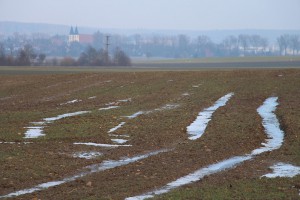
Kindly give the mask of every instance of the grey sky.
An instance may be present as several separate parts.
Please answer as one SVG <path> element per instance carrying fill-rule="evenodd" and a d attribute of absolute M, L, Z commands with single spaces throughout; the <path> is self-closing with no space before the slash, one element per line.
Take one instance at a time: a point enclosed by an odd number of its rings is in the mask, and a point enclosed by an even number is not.
<path fill-rule="evenodd" d="M 300 29 L 300 0 L 83 0 L 0 0 L 0 21 L 10 21 L 33 22 L 49 23 L 69 25 L 88 26 L 100 28 L 141 29 L 179 29 L 186 30 L 239 29 Z"/>

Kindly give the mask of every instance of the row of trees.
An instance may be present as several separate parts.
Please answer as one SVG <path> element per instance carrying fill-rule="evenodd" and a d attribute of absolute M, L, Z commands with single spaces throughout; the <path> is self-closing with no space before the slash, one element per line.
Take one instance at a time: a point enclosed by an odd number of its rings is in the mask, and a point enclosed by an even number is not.
<path fill-rule="evenodd" d="M 276 44 L 270 43 L 267 38 L 257 35 L 252 35 L 242 34 L 237 36 L 232 35 L 228 36 L 218 43 L 214 42 L 206 35 L 201 35 L 195 38 L 191 38 L 186 35 L 170 36 L 154 36 L 145 38 L 139 35 L 135 35 L 133 42 L 125 44 L 124 48 L 128 54 L 133 56 L 162 57 L 173 57 L 177 58 L 184 57 L 217 57 L 240 56 L 257 56 L 280 55 L 284 55 L 291 54 L 291 48 L 294 55 L 299 53 L 300 49 L 300 39 L 299 35 L 283 35 L 278 38 Z M 279 41 L 280 38 L 284 38 L 286 46 L 282 49 L 282 45 Z"/>
<path fill-rule="evenodd" d="M 110 38 L 110 49 L 118 49 L 117 46 L 123 49 L 122 54 L 128 55 L 132 57 L 155 57 L 178 58 L 189 58 L 193 57 L 197 58 L 206 57 L 224 57 L 247 56 L 290 55 L 294 55 L 299 54 L 300 48 L 300 35 L 290 35 L 286 34 L 278 37 L 275 42 L 271 43 L 268 39 L 258 35 L 251 35 L 243 34 L 236 36 L 228 36 L 218 43 L 214 42 L 210 37 L 203 35 L 193 38 L 183 34 L 175 36 L 157 35 L 135 35 L 127 36 L 121 35 L 113 35 Z M 97 32 L 93 35 L 94 41 L 90 44 L 93 51 L 85 44 L 73 42 L 70 45 L 67 41 L 67 36 L 54 36 L 50 37 L 45 35 L 37 34 L 30 36 L 15 34 L 14 36 L 6 38 L 0 38 L 0 63 L 7 65 L 28 65 L 29 63 L 33 65 L 38 65 L 44 63 L 47 57 L 72 57 L 78 64 L 85 65 L 113 65 L 117 62 L 114 55 L 108 59 L 107 54 L 103 49 L 105 48 L 105 33 Z M 49 64 L 59 65 L 60 59 L 52 59 Z M 97 59 L 90 59 L 89 55 L 92 57 L 97 57 Z M 120 51 L 117 51 L 110 54 L 114 54 Z"/>
<path fill-rule="evenodd" d="M 0 44 L 0 65 L 3 66 L 21 66 L 38 65 L 42 65 L 42 64 L 46 58 L 46 55 L 42 53 L 38 54 L 35 53 L 32 46 L 30 45 L 26 45 L 18 51 L 17 56 L 7 55 L 6 56 L 4 45 L 2 44 Z"/>
<path fill-rule="evenodd" d="M 125 53 L 125 52 L 118 48 L 116 48 L 112 57 L 108 53 L 107 51 L 102 49 L 97 50 L 89 45 L 84 52 L 83 51 L 77 60 L 73 58 L 68 56 L 61 59 L 54 58 L 46 61 L 46 55 L 42 53 L 40 54 L 36 54 L 32 46 L 27 44 L 23 48 L 19 49 L 19 50 L 16 56 L 6 55 L 4 45 L 0 43 L 0 66 L 22 66 L 41 65 L 50 65 L 59 66 L 57 65 L 66 66 L 125 66 L 131 66 L 131 59 Z"/>
<path fill-rule="evenodd" d="M 281 54 L 283 55 L 287 55 L 287 49 L 291 49 L 293 55 L 298 54 L 298 53 L 300 50 L 300 36 L 298 35 L 292 35 L 284 34 L 286 35 L 281 35 L 278 39 L 277 37 L 277 42 L 279 46 Z"/>
<path fill-rule="evenodd" d="M 131 65 L 131 61 L 130 57 L 125 54 L 125 52 L 118 48 L 116 48 L 114 52 L 113 57 L 111 57 L 107 51 L 103 49 L 97 50 L 94 48 L 90 46 L 88 46 L 86 50 L 82 53 L 81 54 L 77 60 L 71 57 L 66 57 L 62 59 L 60 65 L 65 66 L 77 66 L 75 65 L 82 66 L 129 66 Z"/>

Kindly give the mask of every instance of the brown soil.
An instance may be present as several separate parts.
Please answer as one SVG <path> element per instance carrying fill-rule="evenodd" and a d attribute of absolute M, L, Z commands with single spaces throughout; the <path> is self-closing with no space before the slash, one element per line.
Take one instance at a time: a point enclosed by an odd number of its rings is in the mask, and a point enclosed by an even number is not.
<path fill-rule="evenodd" d="M 120 199 L 150 191 L 202 167 L 237 155 L 244 155 L 259 147 L 266 138 L 260 117 L 256 111 L 266 98 L 278 95 L 280 104 L 276 113 L 285 132 L 285 142 L 282 148 L 271 153 L 266 153 L 231 170 L 213 175 L 200 182 L 191 185 L 199 187 L 203 184 L 226 184 L 243 179 L 257 178 L 267 172 L 270 165 L 278 161 L 293 162 L 300 165 L 299 155 L 294 152 L 300 142 L 299 101 L 300 70 L 237 70 L 235 71 L 171 72 L 152 72 L 102 73 L 59 75 L 33 75 L 1 76 L 0 81 L 0 142 L 34 142 L 30 144 L 0 144 L 0 196 L 19 190 L 32 187 L 45 182 L 58 180 L 82 172 L 85 166 L 100 163 L 104 160 L 118 160 L 123 157 L 130 157 L 161 149 L 172 149 L 172 151 L 147 158 L 134 163 L 86 176 L 75 181 L 34 193 L 17 197 L 16 199 L 32 199 L 36 197 L 40 199 Z M 226 106 L 219 108 L 214 114 L 203 136 L 195 141 L 188 140 L 186 128 L 196 117 L 201 110 L 214 104 L 215 101 L 229 92 L 236 93 Z M 93 113 L 64 119 L 54 122 L 45 128 L 46 136 L 38 139 L 23 139 L 25 131 L 24 127 L 30 126 L 30 122 L 40 121 L 44 118 L 87 109 Z M 129 143 L 133 147 L 122 147 L 111 149 L 78 145 L 73 145 L 74 142 L 112 143 L 107 131 L 123 121 L 127 123 L 115 133 L 130 135 Z M 180 104 L 178 108 L 154 112 L 131 119 L 120 118 L 141 111 L 147 111 L 162 107 L 167 104 Z M 104 156 L 89 160 L 72 157 L 73 153 L 90 150 L 103 152 Z M 97 110 L 110 102 L 116 102 L 120 108 L 103 112 Z M 82 99 L 78 103 L 63 105 L 59 104 L 76 99 Z M 118 100 L 131 98 L 131 102 L 117 102 Z M 190 96 L 183 96 L 187 91 Z M 95 95 L 95 99 L 87 99 Z"/>

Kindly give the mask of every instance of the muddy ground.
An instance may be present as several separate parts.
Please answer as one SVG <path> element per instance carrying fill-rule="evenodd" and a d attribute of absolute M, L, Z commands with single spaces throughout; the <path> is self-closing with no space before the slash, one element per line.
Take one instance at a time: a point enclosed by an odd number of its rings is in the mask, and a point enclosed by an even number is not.
<path fill-rule="evenodd" d="M 238 167 L 209 176 L 203 179 L 156 198 L 164 199 L 299 199 L 300 177 L 269 179 L 260 177 L 270 171 L 269 167 L 276 162 L 286 162 L 300 167 L 300 156 L 299 151 L 300 135 L 300 70 L 295 69 L 277 70 L 260 70 L 197 71 L 191 72 L 115 72 L 64 74 L 26 75 L 0 75 L 0 196 L 24 189 L 31 188 L 50 181 L 57 181 L 87 171 L 84 167 L 110 160 L 119 160 L 125 157 L 131 158 L 136 156 L 163 149 L 167 151 L 129 164 L 90 174 L 67 183 L 32 193 L 18 196 L 10 199 L 120 199 L 141 194 L 153 190 L 203 167 L 234 156 L 244 155 L 259 147 L 267 139 L 262 124 L 262 120 L 256 110 L 268 97 L 277 96 L 279 104 L 276 113 L 285 136 L 283 145 L 280 149 L 260 155 L 249 161 L 242 163 Z M 194 121 L 201 110 L 211 106 L 221 97 L 233 91 L 234 95 L 225 106 L 221 107 L 215 112 L 202 137 L 196 140 L 189 140 L 186 128 Z M 61 119 L 45 125 L 44 130 L 45 136 L 36 138 L 25 138 L 26 127 L 32 126 L 31 122 L 39 122 L 46 118 L 79 111 L 90 111 L 90 113 Z M 119 125 L 122 121 L 126 123 L 112 134 L 123 136 L 128 140 L 123 147 L 109 148 L 73 144 L 79 143 L 115 144 L 109 130 Z M 73 154 L 92 151 L 103 154 L 93 159 L 76 158 Z M 131 119 L 125 117 L 140 111 L 145 111 L 140 115 Z M 119 106 L 118 108 L 106 110 L 98 110 L 110 106 Z M 72 103 L 66 103 L 74 100 L 79 100 Z"/>

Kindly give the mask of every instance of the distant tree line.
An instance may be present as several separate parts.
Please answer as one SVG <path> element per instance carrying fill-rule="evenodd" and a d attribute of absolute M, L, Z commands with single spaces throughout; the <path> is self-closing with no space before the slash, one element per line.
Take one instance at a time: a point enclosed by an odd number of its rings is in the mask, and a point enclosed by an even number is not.
<path fill-rule="evenodd" d="M 66 56 L 62 59 L 53 58 L 50 60 L 46 60 L 46 55 L 43 53 L 37 54 L 31 45 L 27 44 L 22 48 L 17 51 L 16 57 L 9 53 L 7 56 L 4 45 L 0 42 L 0 66 L 25 66 L 40 65 L 38 66 L 46 65 L 50 66 L 52 65 L 57 66 L 61 65 L 62 66 L 131 66 L 131 61 L 130 57 L 126 55 L 126 53 L 119 48 L 116 48 L 112 57 L 111 57 L 107 51 L 102 49 L 98 50 L 90 46 L 87 47 L 85 51 L 81 53 L 78 59 L 75 59 L 69 56 Z"/>
<path fill-rule="evenodd" d="M 88 46 L 84 52 L 82 52 L 77 60 L 71 57 L 66 57 L 62 59 L 60 65 L 65 66 L 77 66 L 75 65 L 82 66 L 129 66 L 131 65 L 131 61 L 130 57 L 126 55 L 126 53 L 119 48 L 116 48 L 114 52 L 113 57 L 111 57 L 107 51 L 103 49 L 97 50 L 91 46 Z"/>
<path fill-rule="evenodd" d="M 32 46 L 28 44 L 23 47 L 24 48 L 19 49 L 19 50 L 16 56 L 10 55 L 6 55 L 5 49 L 3 44 L 0 43 L 0 66 L 23 66 L 38 65 L 42 65 L 44 62 L 46 58 L 46 55 L 42 53 L 38 54 L 35 53 Z"/>
<path fill-rule="evenodd" d="M 120 65 L 128 65 L 130 61 L 129 57 L 139 57 L 186 58 L 219 57 L 253 56 L 300 55 L 300 35 L 285 34 L 281 35 L 272 43 L 267 39 L 259 35 L 244 34 L 227 36 L 221 41 L 217 43 L 211 40 L 211 38 L 205 35 L 200 35 L 193 38 L 183 34 L 174 36 L 158 35 L 140 35 L 138 34 L 126 36 L 120 35 L 111 35 L 110 48 L 116 50 L 109 53 L 105 51 L 105 35 L 99 31 L 93 34 L 94 41 L 88 45 L 77 42 L 68 43 L 66 35 L 49 36 L 41 34 L 34 34 L 30 36 L 18 34 L 8 37 L 0 37 L 0 65 L 81 65 L 85 66 Z"/>

